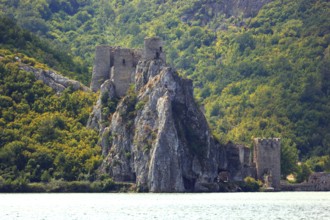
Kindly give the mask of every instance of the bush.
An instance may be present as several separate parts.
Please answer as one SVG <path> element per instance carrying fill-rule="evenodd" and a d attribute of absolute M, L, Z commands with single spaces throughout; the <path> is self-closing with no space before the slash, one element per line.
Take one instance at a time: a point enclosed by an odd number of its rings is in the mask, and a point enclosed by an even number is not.
<path fill-rule="evenodd" d="M 110 179 L 105 179 L 107 180 L 103 181 L 103 186 L 102 190 L 103 192 L 108 191 L 110 191 L 114 189 L 115 183 L 112 179 L 108 178 Z"/>
<path fill-rule="evenodd" d="M 303 182 L 308 180 L 309 177 L 312 172 L 312 171 L 309 166 L 308 166 L 304 163 L 299 166 L 298 165 L 298 170 L 296 174 L 296 182 L 299 183 Z"/>
<path fill-rule="evenodd" d="M 258 192 L 261 186 L 262 186 L 262 182 L 260 180 L 256 180 L 252 177 L 246 177 L 244 180 L 244 182 L 241 182 L 239 185 L 244 192 Z"/>

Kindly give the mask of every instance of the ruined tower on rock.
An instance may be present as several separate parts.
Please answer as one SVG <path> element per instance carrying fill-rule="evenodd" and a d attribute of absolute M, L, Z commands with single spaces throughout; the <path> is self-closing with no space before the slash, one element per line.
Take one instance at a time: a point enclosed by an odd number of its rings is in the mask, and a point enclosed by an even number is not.
<path fill-rule="evenodd" d="M 111 79 L 114 83 L 117 96 L 121 97 L 125 94 L 129 86 L 134 80 L 134 75 L 136 66 L 142 55 L 142 50 L 131 49 L 119 47 L 114 47 L 102 45 L 96 47 L 95 57 L 91 85 L 91 90 L 95 92 L 99 90 L 102 84 L 107 80 Z"/>
<path fill-rule="evenodd" d="M 280 138 L 271 138 L 267 139 L 255 138 L 254 141 L 254 156 L 253 160 L 256 166 L 257 178 L 264 181 L 267 185 L 274 188 L 274 190 L 279 191 L 280 189 L 280 179 L 281 173 L 280 175 L 281 164 L 280 166 L 281 159 L 280 155 L 281 149 Z"/>
<path fill-rule="evenodd" d="M 143 50 L 106 46 L 97 46 L 96 51 L 91 87 L 94 92 L 100 90 L 99 98 L 87 122 L 87 127 L 99 130 L 102 153 L 105 157 L 99 169 L 100 173 L 105 173 L 109 175 L 116 181 L 122 181 L 135 182 L 138 188 L 143 191 L 160 192 L 210 192 L 220 190 L 220 181 L 243 181 L 245 177 L 252 176 L 264 181 L 266 186 L 273 187 L 276 191 L 280 190 L 280 139 L 276 138 L 268 139 L 254 139 L 254 155 L 253 164 L 251 164 L 250 149 L 241 145 L 229 144 L 225 147 L 219 144 L 212 135 L 205 117 L 193 99 L 193 85 L 191 80 L 180 78 L 174 68 L 167 66 L 162 40 L 156 37 L 145 38 Z M 127 94 L 130 84 L 135 84 L 135 95 Z M 114 109 L 110 109 L 108 100 L 119 100 Z"/>
<path fill-rule="evenodd" d="M 114 82 L 116 95 L 119 97 L 121 97 L 125 95 L 130 85 L 134 82 L 135 72 L 136 67 L 138 62 L 141 57 L 141 51 L 139 50 L 124 48 L 116 47 L 112 49 L 111 58 L 110 56 L 111 61 L 111 65 L 110 76 L 111 81 Z"/>
<path fill-rule="evenodd" d="M 92 91 L 96 92 L 100 87 L 110 76 L 110 61 L 111 47 L 109 46 L 102 45 L 96 47 L 95 54 L 93 70 L 91 83 L 90 87 Z"/>
<path fill-rule="evenodd" d="M 163 43 L 161 39 L 157 37 L 152 37 L 144 39 L 144 50 L 138 49 L 133 49 L 118 47 L 114 47 L 103 45 L 96 47 L 95 57 L 93 70 L 91 84 L 91 90 L 95 92 L 99 90 L 101 86 L 105 81 L 110 79 L 113 83 L 115 87 L 115 92 L 118 97 L 123 97 L 126 93 L 128 89 L 130 84 L 134 82 L 136 67 L 140 60 L 150 60 L 157 59 L 162 60 L 165 64 L 165 54 L 163 50 Z"/>
<path fill-rule="evenodd" d="M 165 54 L 163 51 L 163 43 L 161 39 L 157 37 L 153 37 L 149 38 L 146 38 L 144 42 L 144 52 L 143 57 L 145 60 L 160 59 L 165 63 L 166 61 Z"/>

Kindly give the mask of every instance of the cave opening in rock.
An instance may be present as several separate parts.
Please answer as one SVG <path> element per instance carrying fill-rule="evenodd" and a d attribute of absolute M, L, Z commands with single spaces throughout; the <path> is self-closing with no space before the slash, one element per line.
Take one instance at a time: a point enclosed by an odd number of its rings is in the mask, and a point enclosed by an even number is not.
<path fill-rule="evenodd" d="M 194 189 L 195 184 L 196 180 L 194 179 L 189 179 L 185 177 L 183 177 L 183 180 L 184 186 L 187 192 L 188 191 L 193 191 Z"/>

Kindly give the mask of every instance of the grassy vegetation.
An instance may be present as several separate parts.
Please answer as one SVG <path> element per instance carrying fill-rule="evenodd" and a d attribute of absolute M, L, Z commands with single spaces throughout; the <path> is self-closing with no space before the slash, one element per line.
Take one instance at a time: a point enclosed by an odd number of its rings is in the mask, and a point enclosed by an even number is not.
<path fill-rule="evenodd" d="M 87 192 L 98 193 L 103 192 L 131 192 L 135 191 L 135 187 L 133 184 L 125 183 L 120 183 L 112 181 L 112 179 L 97 180 L 92 182 L 88 181 L 73 181 L 53 180 L 49 182 L 35 182 L 31 183 L 23 179 L 17 179 L 12 181 L 0 179 L 0 192 L 18 192 L 41 193 L 57 193 L 74 192 L 78 193 Z"/>

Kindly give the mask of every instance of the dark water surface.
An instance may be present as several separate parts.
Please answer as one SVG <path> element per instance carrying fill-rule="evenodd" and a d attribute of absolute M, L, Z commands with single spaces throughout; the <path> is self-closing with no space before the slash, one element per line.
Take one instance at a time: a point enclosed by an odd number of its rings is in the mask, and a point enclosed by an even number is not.
<path fill-rule="evenodd" d="M 252 220 L 260 219 L 264 220 L 277 219 L 304 219 L 308 220 L 313 219 L 330 219 L 330 192 L 282 192 L 278 193 L 241 193 L 177 194 L 110 194 L 105 193 L 99 194 L 27 194 L 0 194 L 0 220 L 13 219 L 31 219 L 35 220 L 48 219 L 75 219 L 79 220 L 84 219 L 189 219 L 254 219 Z"/>

